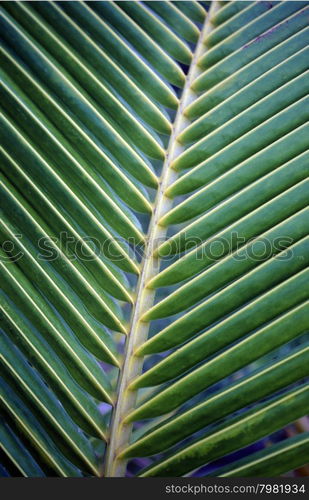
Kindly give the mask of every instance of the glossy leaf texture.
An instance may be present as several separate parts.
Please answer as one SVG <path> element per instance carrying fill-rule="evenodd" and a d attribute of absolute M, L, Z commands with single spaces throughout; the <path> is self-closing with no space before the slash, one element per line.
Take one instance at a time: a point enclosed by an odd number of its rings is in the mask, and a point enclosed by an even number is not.
<path fill-rule="evenodd" d="M 172 86 L 182 87 L 186 78 L 178 60 L 190 64 L 191 48 L 168 24 L 157 21 L 143 5 L 137 9 L 148 18 L 150 30 L 142 28 L 115 3 L 47 2 L 7 2 L 1 6 L 1 131 L 1 197 L 2 201 L 1 234 L 2 328 L 1 347 L 3 378 L 1 440 L 8 459 L 24 476 L 61 475 L 65 476 L 98 475 L 102 468 L 102 450 L 97 454 L 97 444 L 107 439 L 108 419 L 101 414 L 99 403 L 106 402 L 110 411 L 115 401 L 115 376 L 122 363 L 120 347 L 127 332 L 134 284 L 140 271 L 140 263 L 133 246 L 145 244 L 145 228 L 139 219 L 146 220 L 152 212 L 159 170 L 165 155 L 165 144 L 171 130 L 171 116 L 178 103 L 177 93 Z M 172 53 L 167 55 L 155 34 L 158 28 L 172 44 Z M 193 27 L 193 23 L 179 11 L 186 25 Z M 206 12 L 200 6 L 199 15 Z"/>
<path fill-rule="evenodd" d="M 298 2 L 160 2 L 10 2 L 1 3 L 1 221 L 1 376 L 0 436 L 7 467 L 24 476 L 89 476 L 125 474 L 135 457 L 151 457 L 148 467 L 139 469 L 139 476 L 183 476 L 268 437 L 308 413 L 308 273 L 308 113 L 308 3 Z M 214 476 L 282 474 L 308 462 L 308 436 L 305 432 L 217 468 Z"/>
<path fill-rule="evenodd" d="M 308 50 L 306 46 L 308 9 L 305 3 L 279 2 L 232 2 L 209 14 L 211 27 L 204 39 L 204 52 L 197 61 L 200 72 L 190 86 L 196 94 L 182 111 L 187 121 L 177 137 L 183 149 L 170 164 L 179 177 L 166 188 L 165 197 L 173 199 L 173 205 L 157 222 L 168 229 L 168 238 L 154 249 L 154 258 L 162 261 L 161 270 L 146 283 L 146 289 L 156 290 L 155 304 L 142 313 L 141 322 L 150 322 L 150 337 L 134 352 L 137 357 L 147 355 L 144 372 L 129 383 L 130 391 L 151 388 L 123 419 L 125 424 L 166 415 L 143 432 L 139 432 L 119 454 L 120 458 L 155 456 L 153 463 L 140 472 L 141 476 L 175 476 L 187 474 L 271 434 L 307 412 L 308 388 L 299 384 L 308 374 L 308 347 L 304 336 L 308 330 L 308 211 L 308 125 Z M 304 463 L 308 460 L 308 445 L 299 438 L 294 447 L 286 443 L 262 453 L 231 464 L 227 470 L 227 475 L 263 474 L 272 463 L 274 476 Z"/>

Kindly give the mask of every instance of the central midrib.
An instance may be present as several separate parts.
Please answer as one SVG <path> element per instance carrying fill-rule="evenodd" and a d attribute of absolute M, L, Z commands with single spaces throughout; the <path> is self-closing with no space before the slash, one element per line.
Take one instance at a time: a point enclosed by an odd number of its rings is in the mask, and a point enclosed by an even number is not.
<path fill-rule="evenodd" d="M 171 209 L 173 200 L 164 195 L 167 187 L 175 181 L 178 175 L 176 171 L 171 168 L 172 161 L 183 152 L 184 147 L 179 144 L 176 139 L 182 130 L 188 126 L 190 122 L 183 114 L 183 110 L 194 100 L 198 97 L 190 88 L 194 80 L 201 72 L 197 65 L 197 61 L 207 48 L 202 44 L 206 34 L 213 29 L 209 20 L 218 7 L 218 2 L 213 2 L 202 29 L 191 62 L 171 133 L 155 201 L 153 214 L 151 218 L 145 247 L 141 273 L 136 287 L 136 298 L 132 314 L 130 328 L 127 338 L 123 364 L 119 378 L 117 390 L 117 398 L 111 424 L 110 437 L 107 447 L 105 458 L 105 477 L 125 477 L 127 459 L 119 459 L 117 455 L 129 442 L 133 424 L 122 424 L 123 418 L 135 407 L 137 396 L 137 391 L 129 390 L 128 386 L 130 382 L 142 373 L 143 363 L 143 357 L 138 357 L 133 354 L 147 339 L 150 323 L 139 321 L 144 312 L 151 308 L 154 302 L 155 291 L 145 287 L 151 278 L 159 272 L 160 260 L 152 255 L 157 245 L 166 238 L 167 228 L 157 224 L 161 217 Z"/>

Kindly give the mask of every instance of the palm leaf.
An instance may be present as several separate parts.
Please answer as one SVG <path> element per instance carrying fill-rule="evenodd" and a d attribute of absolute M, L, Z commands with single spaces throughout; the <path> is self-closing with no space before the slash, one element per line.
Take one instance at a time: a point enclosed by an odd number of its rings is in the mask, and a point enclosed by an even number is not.
<path fill-rule="evenodd" d="M 308 300 L 307 164 L 307 35 L 308 7 L 306 2 L 210 2 L 102 2 L 3 2 L 1 8 L 1 94 L 2 110 L 1 189 L 3 213 L 1 224 L 2 328 L 1 435 L 5 471 L 26 476 L 121 476 L 129 474 L 136 458 L 148 457 L 138 476 L 172 476 L 195 474 L 226 476 L 281 475 L 308 462 L 308 437 L 306 431 L 274 444 L 271 436 L 308 413 Z M 263 449 L 249 453 L 247 447 L 259 441 Z M 242 449 L 241 459 L 230 454 Z M 265 437 L 273 444 L 264 448 Z"/>

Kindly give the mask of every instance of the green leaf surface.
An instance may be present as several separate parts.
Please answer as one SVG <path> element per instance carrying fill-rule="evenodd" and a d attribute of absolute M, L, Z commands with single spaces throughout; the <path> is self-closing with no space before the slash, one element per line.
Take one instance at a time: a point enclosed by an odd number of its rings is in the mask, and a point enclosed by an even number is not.
<path fill-rule="evenodd" d="M 0 9 L 1 46 L 0 51 L 1 142 L 0 167 L 1 221 L 0 225 L 1 329 L 0 433 L 4 473 L 32 477 L 60 476 L 64 477 L 189 476 L 197 474 L 247 477 L 285 474 L 309 462 L 308 438 L 302 418 L 308 411 L 308 252 L 308 48 L 308 2 L 127 1 L 3 2 Z M 273 434 L 281 430 L 288 438 L 277 443 Z M 250 452 L 253 442 L 259 451 Z"/>

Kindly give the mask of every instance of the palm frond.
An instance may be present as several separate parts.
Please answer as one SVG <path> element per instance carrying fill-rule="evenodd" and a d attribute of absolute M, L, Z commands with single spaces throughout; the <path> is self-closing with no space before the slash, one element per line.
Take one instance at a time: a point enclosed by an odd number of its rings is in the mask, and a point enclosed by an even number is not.
<path fill-rule="evenodd" d="M 218 460 L 219 466 L 202 469 L 202 475 L 237 476 L 279 475 L 303 465 L 308 459 L 308 436 L 305 432 L 238 459 L 230 455 L 277 432 L 308 413 L 308 290 L 307 170 L 308 68 L 308 3 L 302 2 L 211 2 L 209 10 L 203 2 L 38 2 L 3 2 L 1 9 L 1 98 L 2 108 L 1 191 L 3 214 L 1 228 L 2 321 L 1 352 L 2 363 L 0 436 L 7 463 L 25 476 L 73 476 L 102 475 L 123 476 L 135 457 L 151 457 L 148 467 L 140 469 L 139 476 L 176 476 L 189 474 Z M 220 459 L 231 456 L 229 465 L 220 465 Z"/>

